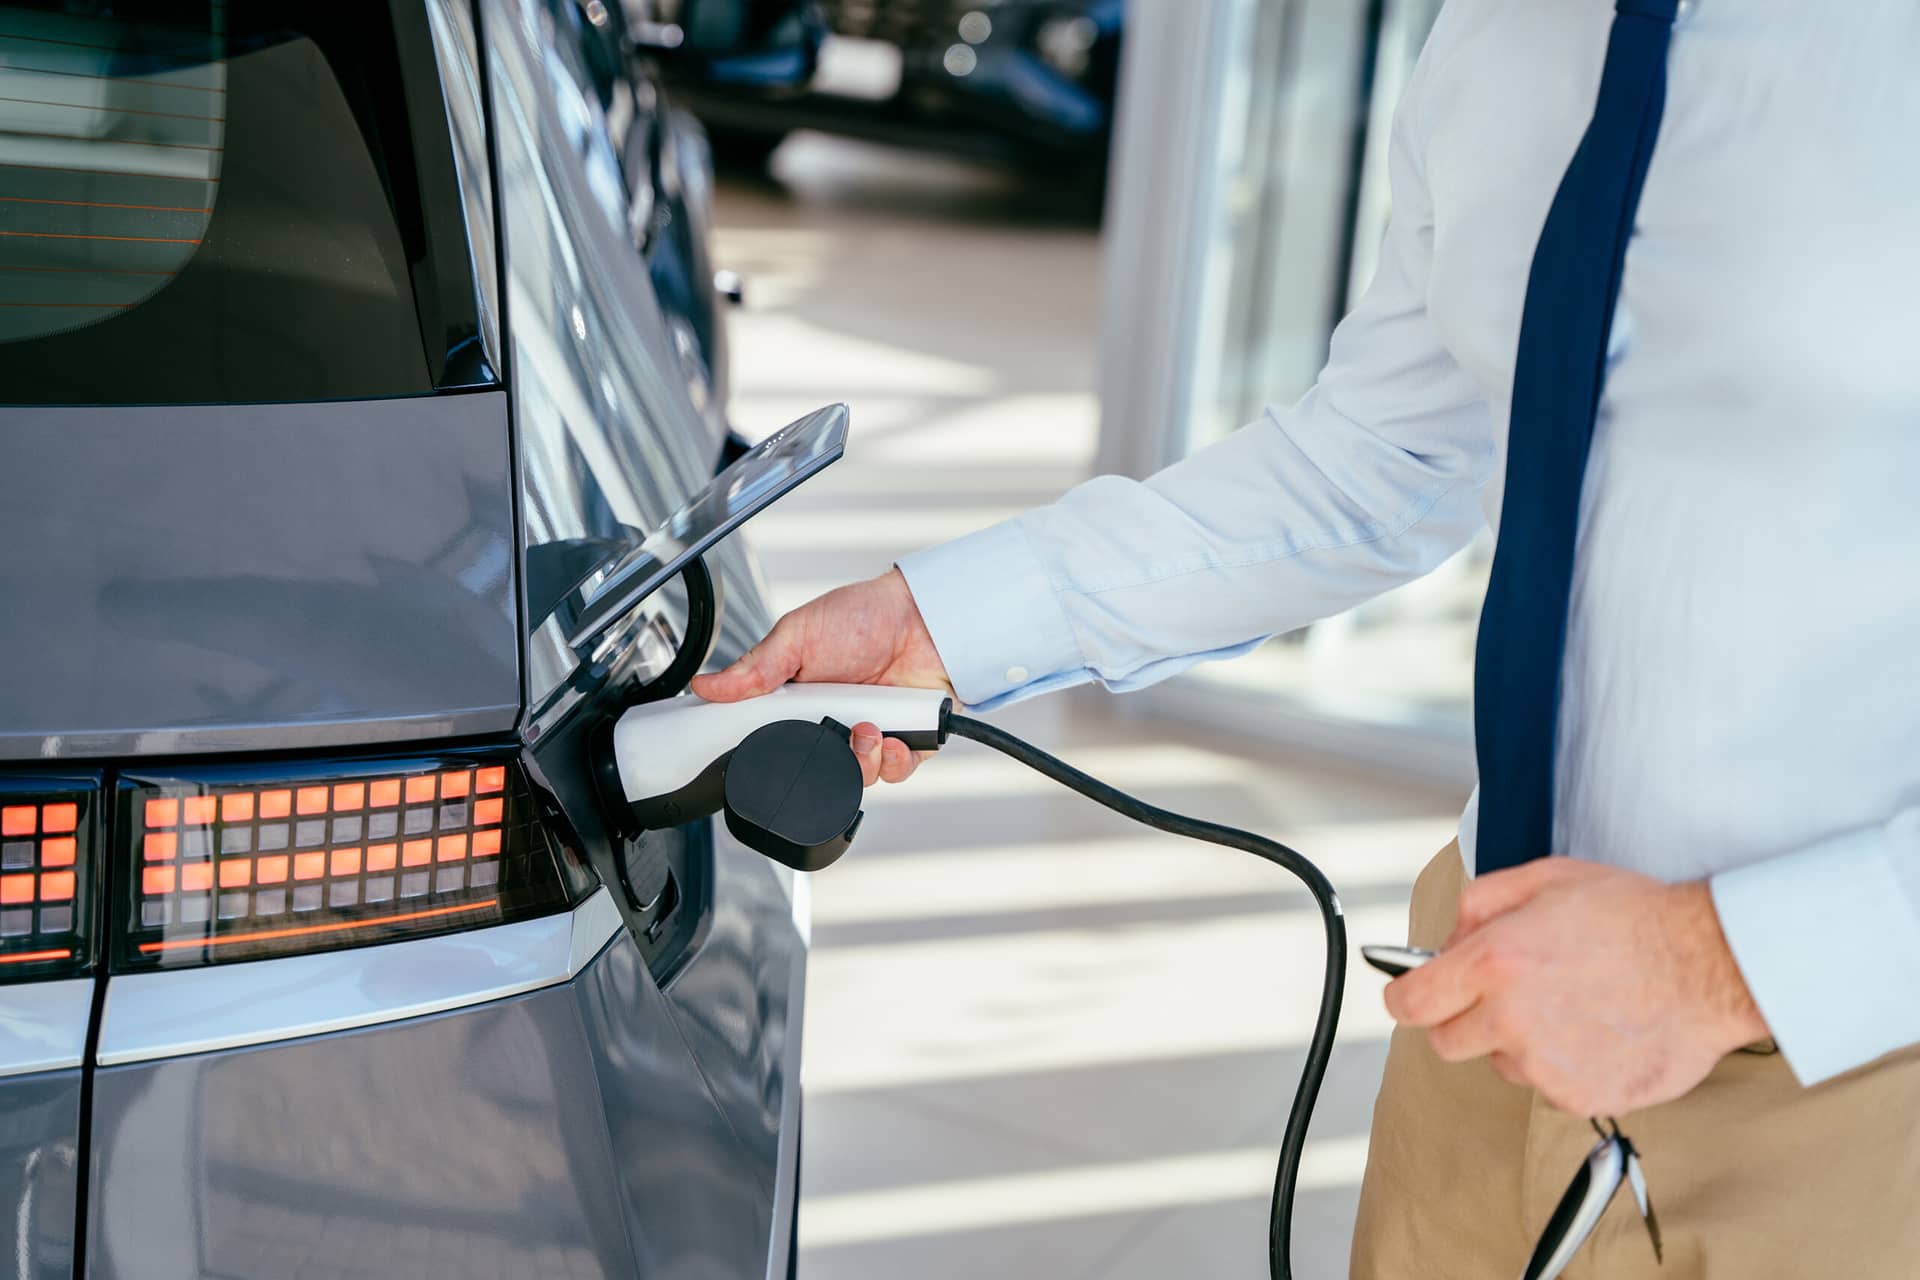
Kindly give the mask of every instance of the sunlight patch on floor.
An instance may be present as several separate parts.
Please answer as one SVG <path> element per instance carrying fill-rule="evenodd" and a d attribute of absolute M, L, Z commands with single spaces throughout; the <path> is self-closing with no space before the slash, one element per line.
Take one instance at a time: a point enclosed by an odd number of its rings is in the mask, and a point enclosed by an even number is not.
<path fill-rule="evenodd" d="M 1290 875 L 1238 852 L 1150 834 L 1105 839 L 1076 839 L 940 851 L 916 851 L 909 857 L 851 857 L 834 869 L 832 883 L 816 902 L 813 919 L 819 925 L 925 920 L 998 912 L 1021 913 L 1125 904 L 1175 903 L 1239 894 L 1305 893 Z M 1343 891 L 1404 885 L 1410 864 L 1409 851 L 1436 847 L 1451 836 L 1444 819 L 1421 818 L 1309 828 L 1286 834 L 1294 845 L 1335 874 Z"/>
<path fill-rule="evenodd" d="M 1040 927 L 1012 934 L 820 949 L 810 961 L 809 983 L 834 997 L 810 1003 L 803 1077 L 809 1096 L 906 1084 L 1303 1045 L 1311 1031 L 1320 988 L 1322 928 L 1317 913 L 1306 907 L 1093 929 Z M 1382 980 L 1365 966 L 1350 963 L 1343 1038 L 1384 1037 L 1390 1028 L 1379 995 Z M 1347 926 L 1354 940 L 1404 940 L 1406 911 L 1398 904 L 1352 911 Z"/>
<path fill-rule="evenodd" d="M 1030 1173 L 914 1185 L 808 1199 L 799 1230 L 803 1247 L 816 1249 L 1106 1214 L 1138 1213 L 1267 1195 L 1273 1184 L 1278 1153 L 1274 1148 L 1252 1148 L 1081 1166 Z M 1302 1156 L 1301 1190 L 1358 1185 L 1365 1166 L 1369 1140 L 1361 1135 L 1309 1142 Z"/>

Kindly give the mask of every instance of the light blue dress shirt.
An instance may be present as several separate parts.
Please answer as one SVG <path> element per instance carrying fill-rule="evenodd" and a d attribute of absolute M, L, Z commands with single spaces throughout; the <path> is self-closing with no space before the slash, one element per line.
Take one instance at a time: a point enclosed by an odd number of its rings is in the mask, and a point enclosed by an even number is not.
<path fill-rule="evenodd" d="M 1695 0 L 1676 26 L 1665 115 L 1629 252 L 1583 501 L 1562 689 L 1554 851 L 1675 880 L 1709 878 L 1723 927 L 1756 1000 L 1799 1079 L 1811 1084 L 1920 1039 L 1920 322 L 1920 18 L 1910 0 Z M 1371 288 L 1334 335 L 1327 365 L 1306 397 L 1144 481 L 1101 476 L 1043 508 L 900 562 L 961 699 L 980 708 L 1090 680 L 1130 690 L 1337 612 L 1430 570 L 1500 515 L 1507 413 L 1526 272 L 1549 202 L 1591 112 L 1613 7 L 1607 0 L 1451 0 L 1406 88 L 1391 143 L 1392 221 Z M 1474 801 L 1460 830 L 1471 867 Z"/>

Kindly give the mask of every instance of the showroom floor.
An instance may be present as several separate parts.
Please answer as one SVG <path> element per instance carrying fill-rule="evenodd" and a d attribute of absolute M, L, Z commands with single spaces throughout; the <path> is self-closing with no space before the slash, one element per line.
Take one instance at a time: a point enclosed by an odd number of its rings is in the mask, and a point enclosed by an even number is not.
<path fill-rule="evenodd" d="M 814 941 L 806 1010 L 806 1126 L 801 1273 L 805 1280 L 1264 1275 L 1266 1194 L 1319 982 L 1318 917 L 1285 877 L 1243 857 L 1149 835 L 968 744 L 959 744 L 904 787 L 876 792 L 856 851 L 813 883 Z M 775 183 L 723 183 L 717 257 L 747 278 L 747 307 L 734 315 L 735 421 L 755 435 L 832 399 L 854 407 L 848 458 L 749 528 L 782 608 L 838 582 L 884 570 L 894 556 L 1041 502 L 1086 474 L 1098 420 L 1093 387 L 1100 265 L 1098 237 L 1057 198 L 1034 194 L 1001 177 L 922 157 L 801 135 L 775 156 Z M 1147 799 L 1273 833 L 1320 860 L 1341 887 L 1354 941 L 1399 939 L 1412 875 L 1450 835 L 1459 796 L 1315 766 L 1125 714 L 1123 701 L 1084 691 L 1006 712 L 1009 726 Z M 1351 975 L 1347 1018 L 1306 1161 L 1296 1252 L 1302 1280 L 1341 1276 L 1386 1031 L 1375 977 L 1363 967 Z"/>

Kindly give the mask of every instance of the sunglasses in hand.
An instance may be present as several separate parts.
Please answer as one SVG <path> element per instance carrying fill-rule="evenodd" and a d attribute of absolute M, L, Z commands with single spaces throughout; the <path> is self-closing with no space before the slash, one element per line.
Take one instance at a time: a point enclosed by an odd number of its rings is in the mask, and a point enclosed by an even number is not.
<path fill-rule="evenodd" d="M 1555 1208 L 1526 1266 L 1521 1280 L 1555 1280 L 1589 1238 L 1622 1185 L 1629 1185 L 1649 1234 L 1656 1260 L 1661 1260 L 1663 1251 L 1657 1218 L 1652 1207 L 1638 1152 L 1613 1118 L 1590 1121 L 1598 1137 Z M 1435 957 L 1436 952 L 1409 946 L 1362 946 L 1362 954 L 1369 964 L 1390 977 L 1397 977 Z"/>

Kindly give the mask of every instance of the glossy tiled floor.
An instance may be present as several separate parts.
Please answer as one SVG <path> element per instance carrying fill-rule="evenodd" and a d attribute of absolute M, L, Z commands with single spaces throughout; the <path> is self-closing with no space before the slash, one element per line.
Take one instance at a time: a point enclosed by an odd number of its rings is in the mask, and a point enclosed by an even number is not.
<path fill-rule="evenodd" d="M 1243 857 L 1149 835 L 968 744 L 958 744 L 903 787 L 876 792 L 855 853 L 812 883 L 816 940 L 808 988 L 801 1273 L 805 1280 L 1264 1275 L 1265 1212 L 1273 1161 L 1319 984 L 1318 923 L 1307 900 L 1282 875 Z M 755 434 L 832 398 L 851 401 L 855 427 L 847 460 L 749 529 L 784 607 L 834 583 L 885 569 L 893 556 L 1043 500 L 1085 474 L 1098 412 L 1092 393 L 1099 273 L 1098 237 L 1050 199 L 958 166 L 803 135 L 776 157 L 777 183 L 723 186 L 719 259 L 748 276 L 748 308 L 735 317 L 735 420 Z M 1131 716 L 1114 699 L 1084 691 L 1006 712 L 1009 726 L 1147 799 L 1273 833 L 1323 861 L 1341 887 L 1355 940 L 1400 938 L 1411 877 L 1450 834 L 1459 797 L 1280 758 Z M 1295 1251 L 1302 1280 L 1341 1276 L 1386 1028 L 1371 973 L 1352 974 L 1344 1032 L 1310 1148 Z"/>

